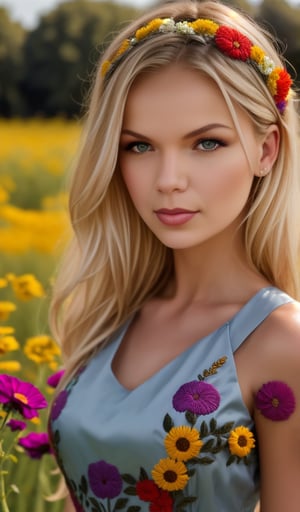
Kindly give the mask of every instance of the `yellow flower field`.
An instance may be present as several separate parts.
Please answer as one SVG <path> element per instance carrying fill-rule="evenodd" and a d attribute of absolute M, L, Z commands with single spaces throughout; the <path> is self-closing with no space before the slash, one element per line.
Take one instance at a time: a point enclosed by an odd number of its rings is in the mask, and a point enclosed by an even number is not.
<path fill-rule="evenodd" d="M 37 386 L 50 402 L 52 392 L 47 383 L 47 378 L 61 367 L 60 349 L 49 333 L 47 317 L 53 277 L 62 247 L 68 236 L 68 224 L 66 210 L 67 199 L 64 189 L 64 180 L 76 151 L 80 132 L 80 123 L 60 119 L 48 120 L 0 120 L 0 317 L 0 374 L 11 375 Z M 19 446 L 12 457 L 5 476 L 10 510 L 17 512 L 62 512 L 64 501 L 46 501 L 45 497 L 53 496 L 59 484 L 59 478 L 53 457 L 49 454 L 38 460 L 31 460 Z M 46 432 L 48 411 L 44 410 L 37 423 L 29 428 L 36 432 Z M 4 460 L 0 452 L 0 467 Z"/>

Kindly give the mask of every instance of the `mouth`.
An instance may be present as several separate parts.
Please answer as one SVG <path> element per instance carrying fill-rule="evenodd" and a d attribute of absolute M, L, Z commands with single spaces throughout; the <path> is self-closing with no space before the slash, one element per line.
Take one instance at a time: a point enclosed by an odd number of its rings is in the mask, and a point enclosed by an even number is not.
<path fill-rule="evenodd" d="M 181 208 L 176 208 L 170 209 L 162 208 L 154 211 L 154 212 L 160 221 L 164 224 L 170 226 L 178 226 L 186 223 L 192 219 L 199 211 L 190 210 Z"/>

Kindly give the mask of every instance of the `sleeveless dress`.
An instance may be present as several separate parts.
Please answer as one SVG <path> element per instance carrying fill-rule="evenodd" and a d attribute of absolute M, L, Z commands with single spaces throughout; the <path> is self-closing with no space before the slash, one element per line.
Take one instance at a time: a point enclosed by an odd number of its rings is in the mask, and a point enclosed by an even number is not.
<path fill-rule="evenodd" d="M 251 298 L 230 321 L 197 342 L 132 391 L 125 389 L 113 374 L 111 364 L 130 322 L 126 323 L 111 342 L 93 358 L 57 396 L 52 406 L 49 423 L 50 436 L 58 463 L 66 480 L 76 511 L 93 512 L 252 512 L 259 497 L 259 472 L 257 451 L 254 445 L 255 434 L 253 421 L 243 401 L 237 377 L 234 354 L 241 344 L 274 309 L 293 300 L 274 286 L 262 289 Z"/>

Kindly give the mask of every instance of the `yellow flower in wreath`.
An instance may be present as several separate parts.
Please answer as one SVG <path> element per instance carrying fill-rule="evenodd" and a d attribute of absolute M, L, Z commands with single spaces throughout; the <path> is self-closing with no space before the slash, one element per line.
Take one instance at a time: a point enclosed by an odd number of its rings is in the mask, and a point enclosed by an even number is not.
<path fill-rule="evenodd" d="M 189 426 L 181 425 L 183 426 L 179 426 L 171 428 L 164 441 L 166 450 L 168 454 L 171 458 L 183 461 L 186 461 L 198 455 L 203 443 L 200 439 L 199 433 L 196 429 Z"/>
<path fill-rule="evenodd" d="M 173 491 L 182 490 L 186 485 L 188 481 L 189 477 L 187 473 L 187 469 L 183 462 L 174 460 L 169 458 L 161 459 L 154 467 L 152 471 L 152 477 L 157 486 L 162 489 L 168 491 Z"/>
<path fill-rule="evenodd" d="M 228 439 L 229 449 L 232 455 L 236 455 L 239 457 L 243 457 L 247 456 L 255 445 L 255 440 L 253 434 L 247 427 L 243 426 L 239 426 L 232 430 Z"/>

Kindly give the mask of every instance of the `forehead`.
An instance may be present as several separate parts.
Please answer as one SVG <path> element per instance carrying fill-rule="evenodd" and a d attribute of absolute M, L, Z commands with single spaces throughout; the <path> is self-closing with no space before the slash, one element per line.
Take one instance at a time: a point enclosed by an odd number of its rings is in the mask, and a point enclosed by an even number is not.
<path fill-rule="evenodd" d="M 208 76 L 197 70 L 191 69 L 181 64 L 174 64 L 158 70 L 144 73 L 135 80 L 129 92 L 126 103 L 123 124 L 133 123 L 137 125 L 145 126 L 155 119 L 160 123 L 171 122 L 182 125 L 183 130 L 186 124 L 223 122 L 232 125 L 233 121 L 228 107 L 222 93 L 216 83 Z"/>

